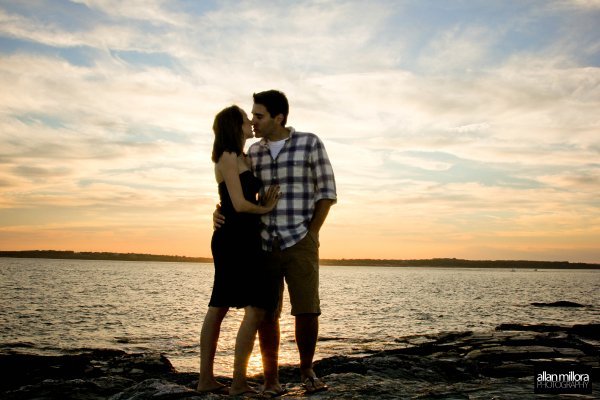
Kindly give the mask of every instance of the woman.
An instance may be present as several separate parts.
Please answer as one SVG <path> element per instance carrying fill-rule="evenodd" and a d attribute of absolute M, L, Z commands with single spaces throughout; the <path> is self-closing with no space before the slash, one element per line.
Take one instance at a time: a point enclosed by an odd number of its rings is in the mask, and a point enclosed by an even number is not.
<path fill-rule="evenodd" d="M 200 376 L 197 391 L 227 394 L 227 388 L 215 379 L 213 371 L 214 361 L 221 324 L 230 307 L 245 308 L 245 313 L 236 340 L 233 381 L 228 394 L 234 395 L 255 393 L 246 382 L 247 364 L 253 348 L 258 326 L 268 312 L 274 311 L 278 302 L 278 289 L 269 286 L 266 276 L 262 272 L 260 233 L 260 215 L 271 211 L 275 206 L 279 197 L 279 187 L 269 187 L 259 205 L 256 198 L 262 183 L 252 174 L 249 161 L 243 153 L 245 141 L 253 136 L 251 123 L 245 112 L 235 105 L 223 110 L 216 115 L 213 127 L 215 136 L 212 155 L 221 203 L 221 212 L 226 218 L 227 223 L 213 233 L 211 245 L 215 269 L 214 283 L 208 310 L 203 323 L 201 334 L 201 355 Z"/>

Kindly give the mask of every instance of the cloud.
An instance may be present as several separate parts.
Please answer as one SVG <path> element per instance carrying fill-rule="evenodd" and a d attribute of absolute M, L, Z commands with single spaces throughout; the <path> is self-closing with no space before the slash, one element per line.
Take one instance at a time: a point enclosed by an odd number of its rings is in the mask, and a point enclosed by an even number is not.
<path fill-rule="evenodd" d="M 600 9 L 600 0 L 556 0 L 550 3 L 558 7 L 572 8 L 572 7 L 584 9 L 590 9 L 594 10 L 596 9 Z"/>
<path fill-rule="evenodd" d="M 502 3 L 477 7 L 454 2 L 435 6 L 393 2 L 276 2 L 269 8 L 258 2 L 181 3 L 165 2 L 80 1 L 56 6 L 51 2 L 0 4 L 0 73 L 0 208 L 12 215 L 3 232 L 26 232 L 19 209 L 38 210 L 36 229 L 67 238 L 76 230 L 96 231 L 98 240 L 112 228 L 117 236 L 135 232 L 150 242 L 158 238 L 161 224 L 206 239 L 211 233 L 209 219 L 217 196 L 210 156 L 212 119 L 217 111 L 235 102 L 249 111 L 252 92 L 272 88 L 284 89 L 291 101 L 290 124 L 299 130 L 316 132 L 324 141 L 336 171 L 340 199 L 328 220 L 331 247 L 343 249 L 348 237 L 362 237 L 361 254 L 365 257 L 375 237 L 382 257 L 400 241 L 414 245 L 416 255 L 447 239 L 467 255 L 472 242 L 489 249 L 495 231 L 507 239 L 503 252 L 523 236 L 553 238 L 546 247 L 559 246 L 554 238 L 562 231 L 572 232 L 572 238 L 594 238 L 597 232 L 580 226 L 597 215 L 597 185 L 600 119 L 600 73 L 595 56 L 599 43 L 589 21 L 597 14 L 596 2 L 554 2 L 538 7 Z M 577 211 L 563 212 L 567 204 L 577 204 Z M 190 216 L 204 228 L 190 228 Z M 198 255 L 197 246 L 187 253 Z"/>
<path fill-rule="evenodd" d="M 434 73 L 445 72 L 456 70 L 463 72 L 480 67 L 482 63 L 486 60 L 487 53 L 493 40 L 492 32 L 488 29 L 480 27 L 471 27 L 463 28 L 459 26 L 454 26 L 449 30 L 439 33 L 422 52 L 423 54 L 417 62 L 420 69 L 425 69 L 430 72 Z"/>
<path fill-rule="evenodd" d="M 133 0 L 125 2 L 114 0 L 73 0 L 74 3 L 83 4 L 89 8 L 97 10 L 118 20 L 137 20 L 150 22 L 159 25 L 163 24 L 177 26 L 189 20 L 188 16 L 181 12 L 176 12 L 166 6 L 168 2 L 157 0 Z"/>

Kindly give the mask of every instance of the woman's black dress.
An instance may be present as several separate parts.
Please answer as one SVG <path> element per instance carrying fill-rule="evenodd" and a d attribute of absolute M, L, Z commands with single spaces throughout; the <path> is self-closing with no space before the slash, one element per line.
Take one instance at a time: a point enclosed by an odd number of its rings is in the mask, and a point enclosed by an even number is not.
<path fill-rule="evenodd" d="M 215 307 L 235 307 L 239 308 L 251 305 L 270 310 L 275 308 L 277 299 L 273 298 L 275 291 L 267 281 L 261 247 L 260 228 L 260 215 L 236 212 L 224 181 L 218 185 L 221 204 L 221 214 L 225 216 L 225 223 L 213 233 L 211 244 L 215 270 L 213 289 L 209 305 Z M 239 175 L 242 188 L 245 199 L 257 205 L 257 194 L 262 185 L 260 180 L 254 176 L 252 172 L 248 170 Z"/>

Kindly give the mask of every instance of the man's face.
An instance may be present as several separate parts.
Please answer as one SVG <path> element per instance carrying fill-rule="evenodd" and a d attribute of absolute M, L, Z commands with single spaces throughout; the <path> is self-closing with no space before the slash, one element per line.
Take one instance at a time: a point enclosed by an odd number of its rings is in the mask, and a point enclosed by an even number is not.
<path fill-rule="evenodd" d="M 252 110 L 253 117 L 252 120 L 252 125 L 254 132 L 256 138 L 261 138 L 263 137 L 269 139 L 272 134 L 276 131 L 277 123 L 271 116 L 264 105 L 258 104 L 254 104 Z"/>

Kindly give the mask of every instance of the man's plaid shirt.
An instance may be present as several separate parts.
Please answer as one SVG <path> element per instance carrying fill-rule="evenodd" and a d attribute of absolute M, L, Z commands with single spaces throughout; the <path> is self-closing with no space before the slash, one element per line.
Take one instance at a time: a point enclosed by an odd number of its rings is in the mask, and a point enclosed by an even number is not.
<path fill-rule="evenodd" d="M 301 240 L 308 233 L 308 227 L 313 215 L 316 202 L 322 199 L 337 201 L 336 187 L 333 170 L 322 142 L 317 136 L 311 133 L 297 132 L 289 126 L 290 134 L 277 158 L 273 159 L 270 152 L 267 140 L 263 139 L 250 146 L 249 153 L 254 173 L 263 183 L 265 189 L 273 185 L 280 185 L 281 196 L 275 209 L 261 217 L 262 223 L 261 237 L 263 250 L 272 251 L 274 238 L 278 236 L 281 249 L 289 248 Z"/>

